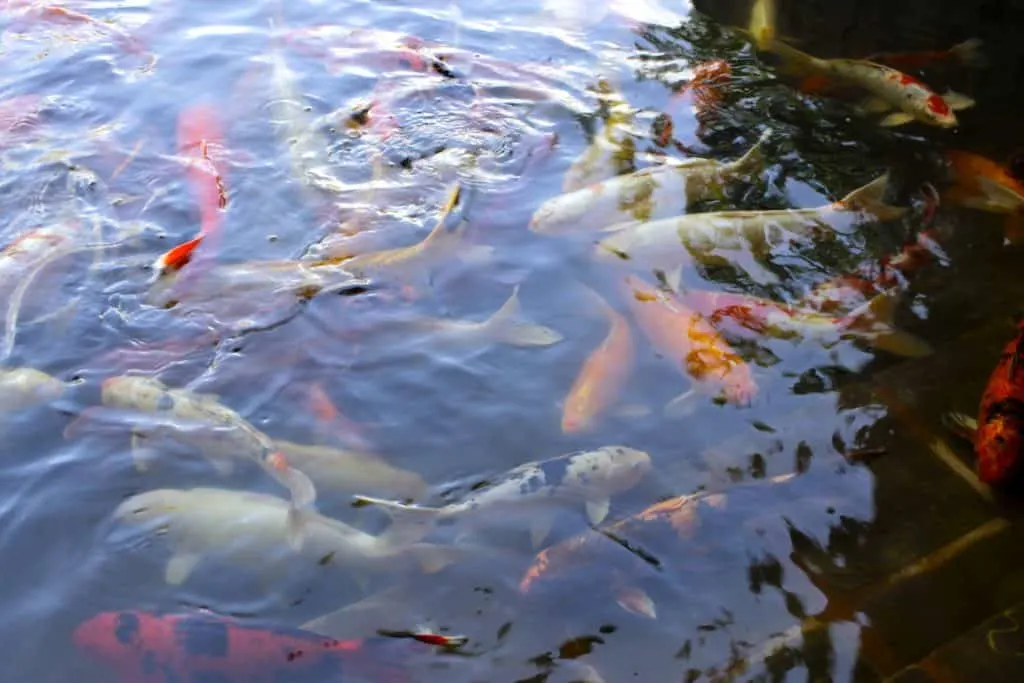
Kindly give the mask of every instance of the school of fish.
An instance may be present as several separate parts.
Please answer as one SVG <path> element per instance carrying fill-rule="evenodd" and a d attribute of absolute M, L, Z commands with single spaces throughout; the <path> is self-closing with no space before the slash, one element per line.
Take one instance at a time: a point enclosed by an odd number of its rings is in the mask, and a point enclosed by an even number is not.
<path fill-rule="evenodd" d="M 300 575 L 352 586 L 360 599 L 301 624 L 249 620 L 198 609 L 170 611 L 112 605 L 81 621 L 70 638 L 84 658 L 125 683 L 188 681 L 415 681 L 433 654 L 457 650 L 476 637 L 405 621 L 393 592 L 416 581 L 442 587 L 450 571 L 481 561 L 514 568 L 513 599 L 527 605 L 598 575 L 596 600 L 644 621 L 664 617 L 644 582 L 656 568 L 691 571 L 690 560 L 729 544 L 728 514 L 767 490 L 794 503 L 814 497 L 800 471 L 747 483 L 681 491 L 673 485 L 667 455 L 605 435 L 620 420 L 654 420 L 668 431 L 687 428 L 703 410 L 750 411 L 771 399 L 770 368 L 751 348 L 806 344 L 824 352 L 847 347 L 892 359 L 928 356 L 931 343 L 896 324 L 910 280 L 946 256 L 929 220 L 940 203 L 1005 216 L 1005 240 L 1024 244 L 1024 179 L 984 155 L 960 149 L 943 152 L 944 176 L 901 195 L 891 169 L 878 167 L 817 203 L 786 208 L 749 203 L 785 156 L 785 135 L 769 122 L 732 140 L 729 149 L 699 154 L 680 138 L 687 129 L 709 140 L 732 96 L 734 66 L 722 58 L 693 63 L 656 113 L 633 106 L 614 73 L 561 73 L 548 63 L 517 64 L 403 33 L 334 25 L 293 26 L 280 10 L 266 18 L 267 51 L 249 63 L 234 92 L 182 102 L 169 148 L 141 138 L 128 154 L 111 153 L 114 127 L 94 135 L 101 154 L 117 166 L 104 176 L 69 162 L 57 162 L 70 187 L 102 187 L 110 206 L 170 203 L 156 189 L 141 197 L 111 192 L 135 164 L 152 164 L 178 179 L 188 196 L 191 230 L 169 236 L 149 218 L 120 222 L 84 215 L 70 199 L 53 220 L 16 223 L 0 255 L 0 287 L 6 294 L 0 417 L 14 422 L 42 406 L 72 405 L 61 439 L 121 443 L 140 488 L 107 506 L 106 521 L 162 553 L 157 578 L 175 592 L 216 574 L 252 575 L 266 593 Z M 345 384 L 322 364 L 277 387 L 271 376 L 315 357 L 331 357 L 336 367 L 372 362 L 376 350 L 459 360 L 496 348 L 495 363 L 572 357 L 571 376 L 556 396 L 532 395 L 564 442 L 525 449 L 505 471 L 484 470 L 462 451 L 458 484 L 414 465 L 417 456 L 380 448 L 379 428 L 338 408 Z M 778 32 L 775 0 L 754 0 L 746 27 L 731 27 L 795 94 L 845 101 L 852 116 L 877 117 L 880 128 L 955 129 L 976 103 L 964 93 L 935 90 L 916 74 L 933 66 L 963 70 L 986 66 L 979 40 L 929 52 L 826 59 L 799 50 Z M 100 370 L 81 375 L 31 366 L 23 339 L 40 329 L 62 336 L 81 301 L 55 306 L 39 295 L 68 273 L 90 283 L 117 267 L 126 273 L 116 287 L 138 298 L 134 314 L 111 305 L 103 321 L 148 314 L 176 334 L 129 341 L 82 362 Z M 1024 323 L 1002 353 L 983 395 L 977 419 L 953 413 L 947 421 L 974 444 L 981 481 L 1011 488 L 1024 471 Z M 269 118 L 286 185 L 317 220 L 319 232 L 265 260 L 249 256 L 253 228 L 272 245 L 286 216 L 266 214 L 242 236 L 231 232 L 260 180 L 247 179 L 258 153 L 237 145 L 236 118 Z M 522 201 L 517 189 L 530 183 L 544 192 L 514 235 L 556 255 L 564 244 L 585 267 L 567 290 L 574 316 L 541 320 L 544 294 L 519 275 L 495 288 L 488 280 L 504 256 L 494 227 Z M 767 296 L 780 277 L 766 262 L 813 246 L 842 244 L 871 228 L 901 235 L 911 235 L 896 252 L 848 273 L 828 274 L 796 297 Z M 68 6 L 10 2 L 13 31 L 52 22 L 110 40 L 145 73 L 161 68 L 144 35 Z M 329 74 L 374 72 L 372 91 L 320 114 L 292 67 L 297 58 L 318 61 Z M 37 93 L 0 102 L 0 147 L 9 148 L 43 128 L 54 103 Z M 536 109 L 596 125 L 557 183 L 533 183 L 555 166 L 561 134 L 527 121 Z M 682 18 L 657 7 L 611 3 L 602 11 L 632 26 L 672 25 Z M 320 329 L 238 362 L 247 342 L 314 320 Z M 260 417 L 250 399 L 265 392 L 308 427 L 291 431 Z M 490 303 L 473 314 L 449 314 L 444 287 L 479 293 Z M 734 534 L 775 540 L 790 518 L 764 513 Z M 402 117 L 403 111 L 456 89 L 460 94 L 437 116 Z M 701 274 L 726 265 L 752 287 L 719 288 Z M 652 359 L 663 372 L 641 390 L 636 373 Z M 550 3 L 541 20 L 565 21 L 568 4 Z M 442 142 L 435 150 L 408 152 L 417 136 Z M 238 106 L 254 89 L 263 100 L 249 112 Z M 531 436 L 512 425 L 493 441 Z M 196 373 L 181 369 L 213 349 Z M 581 320 L 599 334 L 576 338 Z M 601 672 L 586 667 L 584 679 L 601 682 Z M 658 483 L 672 495 L 651 498 Z"/>

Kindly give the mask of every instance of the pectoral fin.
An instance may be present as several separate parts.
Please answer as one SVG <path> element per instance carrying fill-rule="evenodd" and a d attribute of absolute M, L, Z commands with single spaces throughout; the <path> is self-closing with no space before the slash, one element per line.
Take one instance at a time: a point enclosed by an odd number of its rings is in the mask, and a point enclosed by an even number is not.
<path fill-rule="evenodd" d="M 616 603 L 626 611 L 634 614 L 652 619 L 657 619 L 656 605 L 647 593 L 640 589 L 632 587 L 621 587 L 616 592 Z"/>
<path fill-rule="evenodd" d="M 956 412 L 950 412 L 943 415 L 942 422 L 953 433 L 969 441 L 973 441 L 978 427 L 978 423 L 976 419 L 962 413 Z"/>
<path fill-rule="evenodd" d="M 879 98 L 869 97 L 862 101 L 859 106 L 860 111 L 866 114 L 878 114 L 886 112 L 892 109 L 891 105 L 887 102 Z"/>
<path fill-rule="evenodd" d="M 664 415 L 672 418 L 685 417 L 691 415 L 695 412 L 698 406 L 697 399 L 700 395 L 696 387 L 694 387 L 678 396 L 667 403 L 663 410 Z"/>
<path fill-rule="evenodd" d="M 907 124 L 915 120 L 915 118 L 910 114 L 901 111 L 899 112 L 894 112 L 883 118 L 879 123 L 880 126 L 885 127 L 895 127 Z"/>
<path fill-rule="evenodd" d="M 973 99 L 963 94 L 950 90 L 943 95 L 942 99 L 943 99 L 952 111 L 960 111 L 974 106 L 975 102 Z"/>
<path fill-rule="evenodd" d="M 201 559 L 200 554 L 189 552 L 179 552 L 174 554 L 168 562 L 165 571 L 165 583 L 176 586 L 183 584 L 189 577 Z"/>
<path fill-rule="evenodd" d="M 607 496 L 601 499 L 591 500 L 586 502 L 586 510 L 588 518 L 593 525 L 599 525 L 608 515 L 610 507 L 610 500 Z"/>
<path fill-rule="evenodd" d="M 540 510 L 537 515 L 531 520 L 530 527 L 530 532 L 532 547 L 536 549 L 540 548 L 545 539 L 549 536 L 554 520 L 554 515 Z"/>

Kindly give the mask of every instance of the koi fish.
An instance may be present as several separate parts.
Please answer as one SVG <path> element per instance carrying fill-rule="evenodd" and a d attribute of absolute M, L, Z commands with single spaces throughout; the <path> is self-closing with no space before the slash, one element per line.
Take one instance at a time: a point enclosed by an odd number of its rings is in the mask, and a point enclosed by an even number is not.
<path fill-rule="evenodd" d="M 0 368 L 0 413 L 8 413 L 28 409 L 51 402 L 62 396 L 68 386 L 64 382 L 44 372 L 27 367 Z"/>
<path fill-rule="evenodd" d="M 574 568 L 583 566 L 600 567 L 614 578 L 637 573 L 647 565 L 644 558 L 655 557 L 647 548 L 664 547 L 667 542 L 676 545 L 692 541 L 700 528 L 704 517 L 726 506 L 728 499 L 733 493 L 702 492 L 668 499 L 654 504 L 637 514 L 612 524 L 590 530 L 540 551 L 519 582 L 518 589 L 524 596 L 535 591 L 540 583 L 565 574 Z M 616 578 L 613 585 L 617 603 L 627 611 L 652 618 L 656 615 L 654 602 L 643 592 Z M 754 486 L 781 484 L 793 479 L 797 475 L 787 474 L 771 478 Z M 629 552 L 611 552 L 624 548 Z"/>
<path fill-rule="evenodd" d="M 564 402 L 561 424 L 562 432 L 567 434 L 585 432 L 592 428 L 594 420 L 607 410 L 615 400 L 629 376 L 634 362 L 634 345 L 628 321 L 595 292 L 587 289 L 608 321 L 609 330 L 604 340 L 586 359 Z"/>
<path fill-rule="evenodd" d="M 274 446 L 293 467 L 307 475 L 319 489 L 335 492 L 358 493 L 370 493 L 374 495 L 416 498 L 423 494 L 427 487 L 426 482 L 416 473 L 393 466 L 380 455 L 363 451 L 347 450 L 319 445 L 299 444 L 275 439 Z"/>
<path fill-rule="evenodd" d="M 197 104 L 184 109 L 179 116 L 177 133 L 179 154 L 187 159 L 186 174 L 198 202 L 200 215 L 200 226 L 197 236 L 173 248 L 158 258 L 152 268 L 159 275 L 169 269 L 178 270 L 189 262 L 198 246 L 204 241 L 219 241 L 221 237 L 221 212 L 226 208 L 228 199 L 225 187 L 226 165 L 218 159 L 223 148 L 223 136 L 216 111 L 209 104 Z"/>
<path fill-rule="evenodd" d="M 276 683 L 283 681 L 315 681 L 325 683 L 342 683 L 355 677 L 361 680 L 400 683 L 414 680 L 404 661 L 411 655 L 410 644 L 379 637 L 356 640 L 336 640 L 314 632 L 255 621 L 243 621 L 208 613 L 158 614 L 134 610 L 102 612 L 79 624 L 74 631 L 72 640 L 79 651 L 119 674 L 123 683 L 167 683 L 205 680 L 226 683 Z"/>
<path fill-rule="evenodd" d="M 872 94 L 859 107 L 864 114 L 891 112 L 881 120 L 880 125 L 889 127 L 902 125 L 916 120 L 927 124 L 944 128 L 953 128 L 959 123 L 954 112 L 972 107 L 975 103 L 970 97 L 950 91 L 940 96 L 918 79 L 895 69 L 876 63 L 864 60 L 842 59 L 820 59 L 798 50 L 778 40 L 773 40 L 769 49 L 800 70 L 808 71 L 825 80 L 854 86 Z"/>
<path fill-rule="evenodd" d="M 683 305 L 679 300 L 662 290 L 649 286 L 635 276 L 627 276 L 627 300 L 634 318 L 656 351 L 674 363 L 703 390 L 721 394 L 727 402 L 740 406 L 749 405 L 757 393 L 757 388 L 748 365 L 701 315 Z M 675 405 L 692 395 L 692 389 L 669 405 Z"/>
<path fill-rule="evenodd" d="M 123 50 L 131 54 L 150 57 L 149 67 L 155 62 L 155 57 L 151 55 L 139 39 L 115 24 L 97 19 L 87 14 L 58 5 L 45 5 L 30 3 L 18 18 L 18 24 L 30 19 L 43 19 L 77 25 L 87 26 L 115 39 Z"/>
<path fill-rule="evenodd" d="M 488 341 L 520 347 L 536 347 L 549 346 L 560 342 L 564 338 L 562 334 L 546 326 L 521 319 L 521 309 L 518 296 L 519 285 L 515 285 L 511 295 L 501 307 L 487 319 L 482 321 L 456 320 L 444 318 L 418 318 L 408 323 L 407 327 L 431 335 L 435 341 L 448 345 L 474 345 Z"/>
<path fill-rule="evenodd" d="M 902 356 L 917 357 L 928 355 L 934 351 L 924 340 L 894 327 L 893 318 L 902 291 L 894 289 L 878 295 L 846 316 L 831 316 L 808 309 L 737 293 L 689 290 L 680 296 L 681 301 L 688 307 L 702 315 L 716 328 L 727 318 L 752 331 L 777 338 L 815 339 L 828 347 L 845 338 L 862 339 L 872 347 Z"/>
<path fill-rule="evenodd" d="M 164 577 L 168 584 L 179 585 L 185 582 L 202 561 L 209 558 L 253 571 L 267 581 L 288 576 L 295 568 L 295 561 L 302 558 L 310 568 L 330 565 L 344 571 L 403 571 L 412 562 L 428 574 L 438 571 L 463 555 L 462 549 L 408 541 L 407 530 L 389 529 L 379 536 L 374 536 L 317 513 L 310 513 L 304 522 L 302 546 L 297 549 L 291 541 L 288 521 L 291 505 L 287 500 L 265 494 L 215 488 L 200 487 L 189 489 L 158 489 L 135 495 L 121 503 L 113 514 L 119 523 L 145 527 L 147 532 L 158 534 L 172 546 L 172 556 L 165 568 Z"/>
<path fill-rule="evenodd" d="M 598 84 L 598 93 L 608 113 L 604 116 L 604 128 L 578 158 L 573 161 L 566 173 L 562 187 L 563 193 L 569 193 L 621 174 L 634 171 L 635 144 L 630 129 L 634 117 L 635 109 L 606 81 L 602 80 Z"/>
<path fill-rule="evenodd" d="M 535 546 L 539 545 L 549 533 L 553 519 L 552 514 L 541 514 L 537 504 L 552 505 L 569 502 L 584 502 L 589 520 L 596 525 L 608 515 L 611 495 L 633 488 L 650 471 L 651 461 L 648 453 L 622 446 L 606 446 L 596 450 L 575 452 L 543 461 L 527 463 L 507 472 L 497 480 L 459 502 L 439 508 L 406 505 L 373 497 L 358 495 L 354 497 L 358 503 L 378 505 L 399 522 L 423 519 L 439 522 L 446 520 L 500 513 L 503 517 L 510 513 L 527 511 L 531 521 L 531 537 Z"/>
<path fill-rule="evenodd" d="M 453 255 L 467 261 L 482 261 L 490 258 L 493 253 L 493 247 L 479 245 L 467 246 L 463 244 L 465 224 L 449 230 L 453 210 L 460 205 L 463 195 L 460 184 L 454 184 L 435 226 L 422 242 L 409 246 L 357 255 L 343 261 L 341 266 L 356 277 L 367 277 L 399 270 L 404 277 L 432 269 L 439 260 Z"/>
<path fill-rule="evenodd" d="M 1024 183 L 1017 178 L 1004 166 L 981 155 L 961 150 L 949 150 L 946 154 L 954 185 L 942 192 L 942 199 L 946 202 L 993 213 L 1016 213 L 1024 210 Z"/>
<path fill-rule="evenodd" d="M 865 58 L 866 60 L 882 64 L 902 70 L 915 70 L 925 68 L 937 64 L 955 63 L 972 68 L 985 68 L 988 64 L 988 60 L 982 52 L 983 41 L 973 37 L 944 50 L 923 51 L 906 53 L 876 53 Z"/>
<path fill-rule="evenodd" d="M 800 238 L 831 237 L 837 231 L 843 231 L 872 220 L 892 220 L 905 214 L 910 208 L 887 205 L 883 200 L 888 184 L 888 172 L 838 201 L 826 206 L 802 209 L 731 211 L 692 214 L 658 220 L 626 223 L 608 228 L 611 235 L 597 243 L 594 256 L 600 260 L 635 260 L 647 266 L 672 270 L 693 258 L 720 249 L 760 248 L 771 247 L 780 233 Z"/>
<path fill-rule="evenodd" d="M 235 411 L 219 402 L 217 397 L 169 387 L 159 380 L 143 376 L 122 375 L 103 380 L 100 399 L 106 408 L 120 409 L 132 423 L 132 451 L 139 469 L 146 469 L 149 463 L 144 457 L 143 439 L 147 437 L 166 437 L 197 449 L 223 477 L 233 473 L 235 460 L 241 458 L 253 460 L 291 493 L 291 502 L 288 518 L 289 528 L 295 545 L 300 545 L 306 516 L 311 515 L 317 491 L 307 475 L 292 467 L 270 438 L 257 429 Z M 87 419 L 101 412 L 88 410 L 81 416 Z M 78 425 L 71 423 L 65 434 L 74 434 Z"/>
<path fill-rule="evenodd" d="M 976 420 L 965 415 L 954 413 L 947 415 L 947 423 L 957 431 L 973 441 L 977 458 L 976 471 L 981 481 L 994 486 L 1005 487 L 1016 482 L 1021 473 L 1022 454 L 1024 454 L 1024 365 L 1021 354 L 1024 343 L 1024 324 L 1020 324 L 1015 337 L 1005 346 L 984 390 Z"/>
<path fill-rule="evenodd" d="M 711 159 L 692 158 L 615 177 L 548 200 L 537 209 L 528 225 L 531 231 L 544 234 L 554 234 L 585 230 L 595 231 L 616 224 L 632 221 L 649 221 L 683 214 L 691 203 L 720 197 L 726 184 L 759 172 L 764 166 L 762 147 L 772 131 L 766 130 L 755 145 L 739 159 L 726 163 Z"/>

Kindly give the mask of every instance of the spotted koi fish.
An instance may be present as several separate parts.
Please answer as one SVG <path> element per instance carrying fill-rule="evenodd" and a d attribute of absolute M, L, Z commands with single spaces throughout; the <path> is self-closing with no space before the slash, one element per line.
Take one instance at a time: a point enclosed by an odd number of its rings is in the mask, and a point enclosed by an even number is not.
<path fill-rule="evenodd" d="M 221 683 L 313 683 L 339 683 L 354 678 L 385 683 L 401 683 L 412 680 L 406 662 L 415 652 L 410 643 L 381 637 L 356 640 L 337 640 L 308 631 L 255 622 L 246 622 L 207 613 L 161 615 L 139 611 L 102 612 L 81 623 L 73 632 L 73 642 L 81 653 L 117 672 L 125 683 L 177 683 L 181 681 L 217 681 Z M 432 644 L 426 637 L 416 639 Z M 435 636 L 446 641 L 446 636 Z"/>
<path fill-rule="evenodd" d="M 1024 453 L 1024 348 L 1024 322 L 1018 328 L 1017 334 L 1004 348 L 983 393 L 977 420 L 958 413 L 947 414 L 947 423 L 954 429 L 973 441 L 977 458 L 976 471 L 982 481 L 993 486 L 1004 486 L 1014 482 L 1019 476 Z"/>
<path fill-rule="evenodd" d="M 902 125 L 916 120 L 936 127 L 953 128 L 959 124 L 954 112 L 974 106 L 974 101 L 967 96 L 950 91 L 942 96 L 916 78 L 893 68 L 866 60 L 844 59 L 821 59 L 798 50 L 778 40 L 773 40 L 768 48 L 792 67 L 827 81 L 856 87 L 871 94 L 860 107 L 865 114 L 891 112 L 881 120 L 880 125 L 889 127 Z"/>

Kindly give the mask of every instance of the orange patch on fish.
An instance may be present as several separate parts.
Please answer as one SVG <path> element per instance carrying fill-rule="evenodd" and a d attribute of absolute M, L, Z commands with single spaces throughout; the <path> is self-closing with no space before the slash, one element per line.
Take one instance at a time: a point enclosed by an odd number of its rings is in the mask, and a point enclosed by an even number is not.
<path fill-rule="evenodd" d="M 672 295 L 647 285 L 633 275 L 626 280 L 634 296 L 628 298 L 634 317 L 652 345 L 660 354 L 678 364 L 695 381 L 720 391 L 728 402 L 741 406 L 749 404 L 757 393 L 757 388 L 748 365 L 719 334 L 703 316 L 686 307 Z"/>

